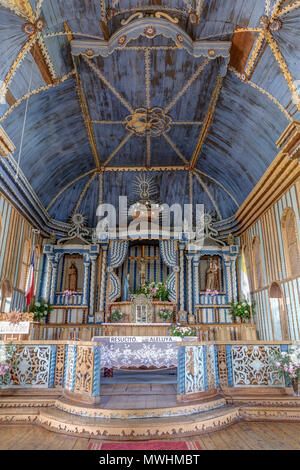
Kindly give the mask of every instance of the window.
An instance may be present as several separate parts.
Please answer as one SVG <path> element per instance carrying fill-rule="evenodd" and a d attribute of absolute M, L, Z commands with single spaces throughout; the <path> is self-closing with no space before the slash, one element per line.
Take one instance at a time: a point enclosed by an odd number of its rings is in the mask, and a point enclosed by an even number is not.
<path fill-rule="evenodd" d="M 296 219 L 294 211 L 290 208 L 287 208 L 284 212 L 281 219 L 282 236 L 283 240 L 284 252 L 287 271 L 287 276 L 296 276 L 300 274 L 300 261 L 299 246 L 298 233 Z"/>
<path fill-rule="evenodd" d="M 255 289 L 259 289 L 259 288 L 263 287 L 262 265 L 261 253 L 261 249 L 260 242 L 259 238 L 255 236 L 252 243 L 252 262 L 253 266 L 254 284 Z"/>
<path fill-rule="evenodd" d="M 27 277 L 30 265 L 31 244 L 30 238 L 29 240 L 28 238 L 25 242 L 23 249 L 22 258 L 20 268 L 20 273 L 19 288 L 23 291 L 25 292 L 26 284 Z"/>
<path fill-rule="evenodd" d="M 273 328 L 274 336 L 273 340 L 288 340 L 289 338 L 287 320 L 286 311 L 284 305 L 283 294 L 280 286 L 277 282 L 273 282 L 270 288 L 270 303 L 271 307 Z"/>

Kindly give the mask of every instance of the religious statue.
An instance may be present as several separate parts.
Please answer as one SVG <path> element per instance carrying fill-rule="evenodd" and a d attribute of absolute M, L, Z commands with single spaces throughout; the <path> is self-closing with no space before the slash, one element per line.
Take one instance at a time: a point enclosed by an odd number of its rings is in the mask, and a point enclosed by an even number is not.
<path fill-rule="evenodd" d="M 210 257 L 208 266 L 206 270 L 206 290 L 209 291 L 214 291 L 218 289 L 218 272 L 219 268 L 216 261 Z"/>
<path fill-rule="evenodd" d="M 139 262 L 139 269 L 140 283 L 142 287 L 145 284 L 146 280 L 146 263 L 144 259 L 141 259 Z"/>
<path fill-rule="evenodd" d="M 123 301 L 127 301 L 130 300 L 130 290 L 129 285 L 130 275 L 129 272 L 125 278 L 123 286 Z"/>
<path fill-rule="evenodd" d="M 77 285 L 78 273 L 76 265 L 74 261 L 73 260 L 69 268 L 68 275 L 68 290 L 73 291 L 77 291 Z"/>

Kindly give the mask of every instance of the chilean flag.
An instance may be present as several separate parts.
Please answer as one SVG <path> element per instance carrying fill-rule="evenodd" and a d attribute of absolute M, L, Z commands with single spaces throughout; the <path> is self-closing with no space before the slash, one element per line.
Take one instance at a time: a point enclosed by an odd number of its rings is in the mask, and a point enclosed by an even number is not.
<path fill-rule="evenodd" d="M 26 289 L 25 294 L 27 301 L 27 306 L 29 306 L 31 301 L 31 299 L 34 294 L 34 253 L 33 251 L 29 269 L 27 281 L 26 285 Z"/>

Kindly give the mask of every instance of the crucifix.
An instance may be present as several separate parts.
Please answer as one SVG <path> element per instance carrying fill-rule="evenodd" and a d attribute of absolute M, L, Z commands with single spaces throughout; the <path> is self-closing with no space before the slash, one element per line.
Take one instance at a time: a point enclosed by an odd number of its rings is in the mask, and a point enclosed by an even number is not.
<path fill-rule="evenodd" d="M 145 256 L 145 247 L 146 246 L 142 245 L 142 256 L 138 257 L 128 257 L 128 259 L 138 261 L 140 266 L 139 267 L 140 283 L 142 287 L 145 284 L 146 280 L 146 263 L 150 262 L 153 260 L 160 260 L 160 256 L 155 256 L 151 257 L 149 256 Z"/>

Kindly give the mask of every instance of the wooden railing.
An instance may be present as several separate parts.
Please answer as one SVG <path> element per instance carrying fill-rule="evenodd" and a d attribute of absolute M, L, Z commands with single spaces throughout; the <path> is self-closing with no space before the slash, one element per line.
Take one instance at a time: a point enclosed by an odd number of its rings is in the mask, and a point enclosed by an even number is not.
<path fill-rule="evenodd" d="M 257 340 L 256 328 L 255 324 L 247 323 L 243 324 L 241 323 L 223 324 L 215 323 L 213 324 L 206 324 L 184 325 L 185 326 L 195 327 L 197 331 L 197 337 L 199 341 L 218 341 L 253 340 Z"/>
<path fill-rule="evenodd" d="M 102 329 L 101 325 L 93 324 L 80 324 L 82 323 L 66 324 L 55 323 L 43 324 L 38 322 L 34 322 L 32 326 L 31 339 L 36 340 L 68 340 L 79 339 L 89 341 L 95 336 L 102 336 Z"/>

